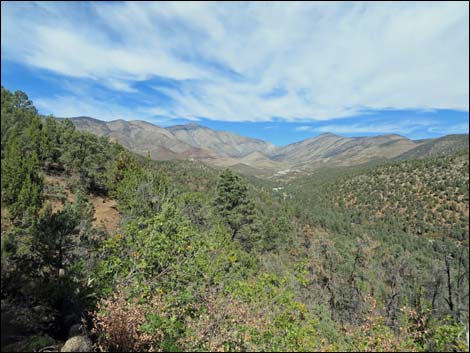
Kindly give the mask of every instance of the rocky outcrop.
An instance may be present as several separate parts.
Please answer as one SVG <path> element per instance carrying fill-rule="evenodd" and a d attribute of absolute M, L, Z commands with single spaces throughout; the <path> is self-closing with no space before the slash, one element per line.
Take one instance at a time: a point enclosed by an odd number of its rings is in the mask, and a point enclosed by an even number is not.
<path fill-rule="evenodd" d="M 92 352 L 92 348 L 93 349 L 91 340 L 87 336 L 83 336 L 82 335 L 78 336 L 75 336 L 68 339 L 63 346 L 60 351 L 61 352 Z"/>

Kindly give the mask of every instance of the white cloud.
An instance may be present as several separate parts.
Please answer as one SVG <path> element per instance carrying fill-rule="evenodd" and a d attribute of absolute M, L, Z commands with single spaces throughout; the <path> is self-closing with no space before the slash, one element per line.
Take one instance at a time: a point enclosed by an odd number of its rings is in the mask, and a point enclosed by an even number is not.
<path fill-rule="evenodd" d="M 456 124 L 448 126 L 437 126 L 429 127 L 427 130 L 432 133 L 438 133 L 443 135 L 450 134 L 454 134 L 469 133 L 469 123 L 463 123 L 461 124 Z"/>
<path fill-rule="evenodd" d="M 45 98 L 38 98 L 33 100 L 35 105 L 44 115 L 52 114 L 57 117 L 68 117 L 87 116 L 107 121 L 120 119 L 129 120 L 143 120 L 149 117 L 147 113 L 130 108 L 126 108 L 118 104 L 114 104 L 109 102 L 105 102 L 92 98 L 72 96 L 55 96 L 57 97 Z"/>
<path fill-rule="evenodd" d="M 147 109 L 169 117 L 195 119 L 200 116 L 218 120 L 237 121 L 241 120 L 262 121 L 278 117 L 290 120 L 323 120 L 354 115 L 366 109 L 455 109 L 469 111 L 469 18 L 468 3 L 285 3 L 219 3 L 141 2 L 115 3 L 97 2 L 90 5 L 38 3 L 33 5 L 2 3 L 2 57 L 68 76 L 84 78 L 98 82 L 112 90 L 137 93 L 134 83 L 159 76 L 186 81 L 177 89 L 157 87 L 172 99 L 172 104 Z M 97 111 L 115 111 L 118 107 L 89 99 L 81 106 L 91 112 L 95 102 Z M 283 94 L 266 98 L 267 93 L 280 89 Z M 121 113 L 128 111 L 124 107 L 119 107 Z M 67 103 L 62 97 L 58 103 Z"/>
<path fill-rule="evenodd" d="M 300 126 L 295 128 L 296 131 L 315 131 L 315 128 L 310 126 Z"/>
<path fill-rule="evenodd" d="M 468 132 L 468 123 L 449 125 L 443 125 L 442 122 L 427 119 L 415 120 L 398 120 L 394 122 L 386 121 L 377 121 L 377 118 L 370 121 L 348 124 L 342 123 L 330 124 L 319 126 L 311 126 L 307 125 L 301 126 L 295 128 L 296 131 L 306 131 L 319 133 L 332 132 L 338 134 L 363 134 L 367 133 L 380 134 L 405 134 L 409 136 L 413 136 L 418 133 L 422 133 L 423 129 L 428 131 L 430 133 L 438 133 L 443 135 L 447 134 Z"/>
<path fill-rule="evenodd" d="M 404 133 L 408 134 L 422 127 L 423 126 L 408 123 L 406 122 L 401 122 L 399 123 L 377 123 L 359 124 L 337 125 L 327 125 L 310 129 L 310 131 L 325 132 L 332 132 L 342 134 L 375 133 L 380 134 L 397 134 Z"/>

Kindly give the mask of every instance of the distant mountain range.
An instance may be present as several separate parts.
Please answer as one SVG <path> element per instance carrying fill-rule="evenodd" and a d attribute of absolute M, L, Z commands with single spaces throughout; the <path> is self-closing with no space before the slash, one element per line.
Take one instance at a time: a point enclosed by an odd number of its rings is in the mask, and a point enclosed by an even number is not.
<path fill-rule="evenodd" d="M 331 133 L 327 133 L 282 147 L 278 147 L 263 140 L 245 137 L 227 131 L 217 131 L 194 123 L 163 128 L 144 121 L 130 121 L 118 120 L 107 122 L 88 117 L 76 117 L 70 119 L 78 129 L 109 138 L 120 143 L 132 151 L 144 155 L 150 152 L 151 158 L 158 160 L 179 159 L 194 159 L 203 161 L 214 166 L 229 167 L 253 174 L 268 174 L 310 170 L 325 166 L 349 166 L 362 164 L 377 160 L 410 159 L 442 154 L 446 154 L 469 148 L 469 134 L 449 135 L 440 138 L 423 140 L 412 140 L 399 135 L 387 135 L 368 137 L 342 137 Z"/>

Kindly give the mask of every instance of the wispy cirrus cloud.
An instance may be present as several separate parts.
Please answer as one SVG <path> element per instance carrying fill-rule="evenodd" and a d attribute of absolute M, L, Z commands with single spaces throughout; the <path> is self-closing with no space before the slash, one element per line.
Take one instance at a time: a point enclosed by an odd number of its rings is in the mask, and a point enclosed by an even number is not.
<path fill-rule="evenodd" d="M 148 117 L 155 115 L 193 120 L 202 117 L 215 120 L 236 121 L 269 121 L 275 117 L 289 121 L 319 121 L 354 116 L 369 110 L 392 109 L 451 109 L 468 111 L 469 98 L 469 26 L 468 3 L 362 3 L 221 3 L 139 2 L 51 3 L 47 2 L 19 3 L 2 2 L 2 59 L 61 75 L 67 80 L 81 79 L 108 90 L 108 95 L 132 94 L 132 108 L 122 102 L 93 100 L 93 88 L 81 95 L 67 90 L 55 97 L 40 97 L 39 102 L 57 114 L 83 108 L 81 115 L 96 112 L 109 116 L 113 114 Z M 348 131 L 397 131 L 393 125 L 356 125 Z"/>
<path fill-rule="evenodd" d="M 342 134 L 350 136 L 356 136 L 362 134 L 401 134 L 416 138 L 427 133 L 433 134 L 437 133 L 441 135 L 457 133 L 468 133 L 469 127 L 468 123 L 450 123 L 436 119 L 417 119 L 413 120 L 405 119 L 398 119 L 386 121 L 380 121 L 375 117 L 373 118 L 363 117 L 363 121 L 354 123 L 338 120 L 334 124 L 327 123 L 312 125 L 303 125 L 295 127 L 294 130 L 300 132 L 320 133 L 333 132 L 337 134 Z"/>
<path fill-rule="evenodd" d="M 469 123 L 467 122 L 468 123 L 455 124 L 447 125 L 449 124 L 443 125 L 443 124 L 436 126 L 432 126 L 427 129 L 428 132 L 433 133 L 438 133 L 443 135 L 446 134 L 454 134 L 469 133 Z"/>
<path fill-rule="evenodd" d="M 148 118 L 148 114 L 133 108 L 127 108 L 119 104 L 108 102 L 104 102 L 91 97 L 82 97 L 78 98 L 74 96 L 57 96 L 50 98 L 39 98 L 34 101 L 36 107 L 41 111 L 51 113 L 58 117 L 69 117 L 86 116 L 98 118 L 102 120 L 108 121 L 120 119 L 129 120 L 140 120 Z"/>
<path fill-rule="evenodd" d="M 294 129 L 297 131 L 316 131 L 315 128 L 316 127 L 308 126 L 303 125 L 305 126 L 299 126 Z"/>
<path fill-rule="evenodd" d="M 436 124 L 436 121 L 428 120 L 414 121 L 406 120 L 402 120 L 394 122 L 380 122 L 376 121 L 367 121 L 363 123 L 347 124 L 349 125 L 332 124 L 324 125 L 307 129 L 311 131 L 324 132 L 329 132 L 334 131 L 338 133 L 354 134 L 359 133 L 376 133 L 380 134 L 403 133 L 408 134 L 427 126 L 431 126 Z"/>

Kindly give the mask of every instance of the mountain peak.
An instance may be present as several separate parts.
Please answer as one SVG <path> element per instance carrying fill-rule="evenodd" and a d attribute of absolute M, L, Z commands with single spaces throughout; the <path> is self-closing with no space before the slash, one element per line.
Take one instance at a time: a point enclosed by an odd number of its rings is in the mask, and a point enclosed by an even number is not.
<path fill-rule="evenodd" d="M 326 133 L 323 133 L 317 136 L 320 137 L 339 137 L 339 136 L 333 133 L 329 132 L 324 132 Z"/>
<path fill-rule="evenodd" d="M 200 125 L 196 123 L 186 123 L 188 124 L 184 124 L 176 125 L 168 127 L 168 129 L 173 130 L 187 130 L 187 131 L 191 130 L 204 129 L 208 129 L 207 127 Z"/>
<path fill-rule="evenodd" d="M 67 118 L 69 117 L 63 118 L 57 118 L 60 119 L 69 119 L 73 121 L 89 121 L 97 123 L 104 123 L 104 121 L 92 117 L 86 116 L 75 116 L 77 117 L 73 117 Z"/>
<path fill-rule="evenodd" d="M 407 138 L 399 134 L 386 134 L 382 136 L 395 139 L 407 139 Z"/>
<path fill-rule="evenodd" d="M 240 163 L 261 169 L 265 168 L 270 169 L 290 167 L 312 169 L 328 166 L 349 166 L 363 164 L 373 160 L 384 159 L 408 158 L 439 154 L 443 151 L 456 151 L 468 145 L 468 135 L 454 135 L 443 138 L 420 141 L 413 141 L 403 136 L 396 134 L 356 137 L 347 137 L 328 132 L 282 147 L 277 147 L 266 141 L 242 136 L 231 132 L 214 130 L 194 122 L 162 128 L 145 121 L 133 121 L 115 120 L 111 122 L 104 122 L 88 117 L 77 117 L 72 120 L 77 128 L 115 139 L 138 153 L 150 151 L 155 159 L 178 159 L 197 158 L 206 161 L 210 158 L 210 163 L 219 166 L 227 166 Z"/>

